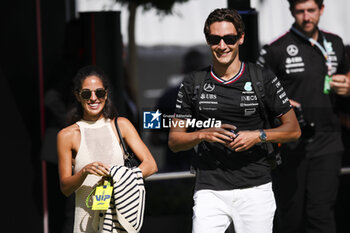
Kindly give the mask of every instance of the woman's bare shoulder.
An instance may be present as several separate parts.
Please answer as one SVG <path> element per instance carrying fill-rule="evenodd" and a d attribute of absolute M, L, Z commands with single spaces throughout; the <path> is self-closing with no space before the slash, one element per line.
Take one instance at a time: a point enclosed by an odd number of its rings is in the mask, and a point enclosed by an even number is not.
<path fill-rule="evenodd" d="M 77 124 L 73 124 L 69 126 L 64 128 L 59 131 L 58 136 L 60 138 L 74 138 L 76 136 L 80 135 L 80 130 L 78 125 Z"/>
<path fill-rule="evenodd" d="M 126 118 L 124 117 L 119 117 L 117 118 L 118 124 L 119 125 L 123 126 L 121 127 L 125 126 L 123 127 L 127 127 L 133 124 Z"/>
<path fill-rule="evenodd" d="M 117 121 L 120 129 L 121 129 L 122 132 L 133 132 L 135 129 L 134 125 L 126 118 L 124 117 L 118 117 Z"/>

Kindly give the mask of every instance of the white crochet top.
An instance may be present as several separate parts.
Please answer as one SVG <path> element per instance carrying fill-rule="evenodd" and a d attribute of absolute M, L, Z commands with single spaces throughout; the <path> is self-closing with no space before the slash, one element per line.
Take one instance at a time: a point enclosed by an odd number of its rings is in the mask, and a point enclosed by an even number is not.
<path fill-rule="evenodd" d="M 122 165 L 124 164 L 122 148 L 121 147 L 117 136 L 114 132 L 111 125 L 111 120 L 103 118 L 97 121 L 78 121 L 77 123 L 80 128 L 81 136 L 81 140 L 79 149 L 75 159 L 74 173 L 78 172 L 86 165 L 92 162 L 97 161 L 111 165 Z M 74 233 L 93 233 L 97 230 L 92 226 L 97 224 L 92 222 L 100 218 L 93 216 L 99 212 L 87 208 L 85 202 L 86 199 L 93 187 L 101 178 L 100 176 L 88 175 L 82 185 L 76 190 L 75 205 Z"/>

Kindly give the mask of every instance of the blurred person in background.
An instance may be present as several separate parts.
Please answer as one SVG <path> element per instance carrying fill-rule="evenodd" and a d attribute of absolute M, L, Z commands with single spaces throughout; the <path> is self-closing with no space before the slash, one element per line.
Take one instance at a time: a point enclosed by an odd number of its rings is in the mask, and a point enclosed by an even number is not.
<path fill-rule="evenodd" d="M 169 115 L 173 115 L 174 113 L 176 102 L 178 92 L 180 87 L 180 83 L 185 75 L 193 71 L 198 70 L 206 66 L 204 59 L 204 54 L 198 50 L 194 48 L 187 50 L 183 57 L 181 77 L 176 76 L 177 79 L 181 78 L 180 82 L 166 89 L 159 99 L 158 99 L 155 107 L 156 111 L 157 109 L 163 114 Z M 164 168 L 160 169 L 160 171 L 168 172 L 173 171 L 182 171 L 189 170 L 194 153 L 194 149 L 192 149 L 175 153 L 171 151 L 167 145 L 169 133 L 169 128 L 163 128 L 160 130 L 152 131 L 151 141 L 153 145 L 160 146 L 164 146 L 166 151 L 165 154 L 165 163 Z"/>
<path fill-rule="evenodd" d="M 278 128 L 264 128 L 264 122 L 257 97 L 252 87 L 250 68 L 257 71 L 258 67 L 254 64 L 248 64 L 239 60 L 239 47 L 244 41 L 244 25 L 241 17 L 235 9 L 215 9 L 209 15 L 204 26 L 204 33 L 212 54 L 212 66 L 197 72 L 193 72 L 186 76 L 180 87 L 176 104 L 175 113 L 169 136 L 169 148 L 175 152 L 188 150 L 198 146 L 195 167 L 196 179 L 194 196 L 193 219 L 193 233 L 223 233 L 233 221 L 235 233 L 272 233 L 272 223 L 275 211 L 275 201 L 271 183 L 271 166 L 267 159 L 268 153 L 265 145 L 270 142 L 285 142 L 297 139 L 300 134 L 298 123 L 287 97 L 281 98 L 277 92 L 281 87 L 277 88 L 278 79 L 270 72 L 263 72 L 264 81 L 266 110 L 269 108 L 271 117 L 278 117 L 282 123 Z M 186 126 L 187 120 L 195 119 L 198 123 L 206 121 L 220 121 L 218 125 L 194 129 Z M 204 85 L 195 86 L 197 78 Z"/>
<path fill-rule="evenodd" d="M 99 222 L 103 220 L 104 216 L 96 215 L 93 210 L 87 208 L 85 201 L 95 184 L 101 180 L 101 177 L 109 176 L 109 169 L 114 165 L 124 165 L 123 151 L 116 130 L 114 120 L 117 116 L 117 112 L 109 98 L 110 85 L 106 76 L 102 70 L 94 66 L 87 66 L 80 69 L 74 79 L 75 108 L 70 113 L 69 126 L 59 131 L 57 138 L 58 158 L 60 185 L 63 195 L 69 196 L 75 192 L 75 208 L 74 233 L 81 232 L 95 232 Z M 138 168 L 141 170 L 144 179 L 157 171 L 157 166 L 150 152 L 139 136 L 136 130 L 130 121 L 126 118 L 122 117 L 118 117 L 117 121 L 126 144 L 132 149 L 141 162 Z"/>
<path fill-rule="evenodd" d="M 318 29 L 318 24 L 325 8 L 322 0 L 289 0 L 290 10 L 295 22 L 287 33 L 262 49 L 257 63 L 277 74 L 291 102 L 296 111 L 302 132 L 301 137 L 297 143 L 291 144 L 283 144 L 281 148 L 282 160 L 282 165 L 273 171 L 273 181 L 277 204 L 275 227 L 276 233 L 303 232 L 314 233 L 336 233 L 334 214 L 334 209 L 336 201 L 343 150 L 339 120 L 335 112 L 335 103 L 338 96 L 350 96 L 350 79 L 349 64 L 342 39 L 338 36 Z"/>

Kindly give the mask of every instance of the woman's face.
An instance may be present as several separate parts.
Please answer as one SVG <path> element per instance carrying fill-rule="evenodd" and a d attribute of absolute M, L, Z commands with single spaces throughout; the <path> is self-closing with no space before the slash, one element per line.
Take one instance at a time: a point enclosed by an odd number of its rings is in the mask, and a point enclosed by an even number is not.
<path fill-rule="evenodd" d="M 83 115 L 83 119 L 89 121 L 95 121 L 103 117 L 102 112 L 103 108 L 104 108 L 107 97 L 107 93 L 102 82 L 100 78 L 96 76 L 89 76 L 82 82 L 82 87 L 77 97 L 79 102 L 80 102 L 84 111 Z"/>

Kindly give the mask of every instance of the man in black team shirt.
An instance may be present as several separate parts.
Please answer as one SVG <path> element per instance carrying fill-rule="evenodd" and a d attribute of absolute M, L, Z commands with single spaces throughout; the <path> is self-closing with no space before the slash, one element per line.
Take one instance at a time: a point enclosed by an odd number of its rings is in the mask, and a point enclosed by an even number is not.
<path fill-rule="evenodd" d="M 239 46 L 244 42 L 244 25 L 240 16 L 234 9 L 215 9 L 208 17 L 205 23 L 204 32 L 212 53 L 213 63 L 207 70 L 191 73 L 184 78 L 179 90 L 175 112 L 176 116 L 173 120 L 168 143 L 171 150 L 176 151 L 188 150 L 198 145 L 198 150 L 196 158 L 196 181 L 194 197 L 193 220 L 193 233 L 223 233 L 232 221 L 237 233 L 270 233 L 272 229 L 272 223 L 275 210 L 275 201 L 272 189 L 270 173 L 270 165 L 267 160 L 266 142 L 285 142 L 297 139 L 300 135 L 300 130 L 293 110 L 277 78 L 270 72 L 263 72 L 264 81 L 266 109 L 274 116 L 278 116 L 282 123 L 278 128 L 263 129 L 264 123 L 256 94 L 253 89 L 248 64 L 239 60 Z M 199 90 L 195 88 L 196 78 L 203 79 L 203 89 Z M 187 123 L 195 119 L 197 130 L 192 131 Z M 214 126 L 209 128 L 200 128 L 201 124 Z M 200 91 L 198 98 L 193 97 Z M 256 65 L 251 64 L 253 68 L 257 69 Z M 220 121 L 223 125 L 215 124 Z"/>
<path fill-rule="evenodd" d="M 282 145 L 282 164 L 274 172 L 274 188 L 277 204 L 276 225 L 276 233 L 299 232 L 315 233 L 313 232 L 335 233 L 334 206 L 336 201 L 338 185 L 338 178 L 341 166 L 341 157 L 343 149 L 339 122 L 334 111 L 334 105 L 337 95 L 347 96 L 350 92 L 349 88 L 350 78 L 349 67 L 343 43 L 340 37 L 320 30 L 317 26 L 324 9 L 323 0 L 289 0 L 291 13 L 295 20 L 289 32 L 270 44 L 263 47 L 258 63 L 269 69 L 277 75 L 286 91 L 293 107 L 301 107 L 301 112 L 303 119 L 299 118 L 301 121 L 302 135 L 298 143 Z"/>

